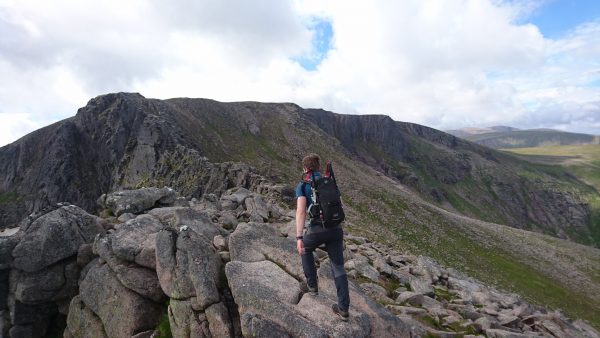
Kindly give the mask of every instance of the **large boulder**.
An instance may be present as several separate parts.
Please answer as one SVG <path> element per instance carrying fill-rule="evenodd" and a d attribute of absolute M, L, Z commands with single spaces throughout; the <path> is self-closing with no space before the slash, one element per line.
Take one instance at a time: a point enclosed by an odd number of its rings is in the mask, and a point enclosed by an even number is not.
<path fill-rule="evenodd" d="M 149 236 L 158 232 L 165 226 L 155 218 L 149 215 L 140 215 L 134 219 L 120 225 L 117 230 L 109 236 L 111 243 L 112 250 L 117 257 L 132 262 L 139 262 L 147 264 L 152 268 L 153 262 L 146 257 L 153 250 L 144 245 Z"/>
<path fill-rule="evenodd" d="M 85 304 L 79 295 L 73 298 L 70 304 L 67 320 L 67 327 L 73 338 L 107 338 L 104 328 L 101 321 Z"/>
<path fill-rule="evenodd" d="M 18 300 L 25 303 L 36 303 L 69 299 L 78 293 L 79 268 L 74 257 L 67 262 L 60 263 L 34 272 L 27 272 L 15 269 L 11 270 L 10 275 L 10 281 L 11 291 Z"/>
<path fill-rule="evenodd" d="M 151 187 L 134 190 L 125 190 L 103 195 L 100 198 L 98 202 L 103 208 L 111 210 L 115 216 L 119 216 L 125 213 L 130 213 L 137 214 L 156 206 L 168 206 L 173 204 L 176 200 L 176 195 L 173 189 L 166 187 L 162 188 Z"/>
<path fill-rule="evenodd" d="M 219 203 L 223 210 L 234 210 L 238 208 L 238 206 L 243 206 L 245 199 L 249 197 L 252 193 L 247 189 L 242 187 L 243 188 L 231 189 L 225 192 L 221 197 Z"/>
<path fill-rule="evenodd" d="M 290 304 L 298 304 L 302 293 L 298 281 L 287 273 L 274 263 L 269 261 L 264 261 L 249 263 L 234 261 L 226 264 L 226 273 L 234 298 L 238 302 L 244 304 L 245 297 L 256 297 L 267 302 L 282 302 Z"/>
<path fill-rule="evenodd" d="M 158 233 L 153 233 L 148 235 L 146 239 L 139 245 L 141 249 L 135 258 L 135 263 L 142 266 L 155 270 L 156 268 L 156 238 Z"/>
<path fill-rule="evenodd" d="M 345 263 L 345 268 L 349 270 L 353 269 L 361 276 L 367 278 L 372 281 L 376 283 L 380 281 L 380 275 L 376 268 L 369 264 L 367 259 L 361 255 L 357 255 L 355 258 L 350 260 Z"/>
<path fill-rule="evenodd" d="M 226 264 L 226 272 L 233 295 L 239 307 L 242 325 L 242 331 L 245 336 L 253 336 L 276 337 L 280 336 L 301 337 L 369 337 L 370 329 L 369 317 L 356 311 L 351 312 L 351 319 L 349 323 L 342 324 L 339 319 L 332 313 L 331 304 L 335 301 L 330 297 L 314 297 L 302 292 L 298 281 L 274 263 L 269 261 L 251 262 L 234 261 Z"/>
<path fill-rule="evenodd" d="M 264 260 L 274 261 L 283 266 L 287 272 L 291 273 L 295 278 L 300 279 L 304 278 L 300 256 L 297 254 L 294 241 L 290 238 L 282 237 L 281 232 L 269 224 L 263 223 L 252 223 L 240 223 L 235 230 L 229 237 L 229 244 L 230 256 L 232 261 L 256 262 Z"/>
<path fill-rule="evenodd" d="M 56 313 L 66 314 L 69 300 L 78 293 L 78 283 L 80 275 L 80 268 L 77 264 L 77 255 L 80 247 L 93 241 L 96 235 L 105 231 L 103 220 L 84 211 L 76 206 L 61 204 L 32 215 L 22 222 L 18 233 L 5 240 L 12 252 L 13 259 L 8 281 L 8 294 L 6 294 L 5 280 L 1 281 L 0 297 L 5 299 L 1 307 L 8 302 L 11 326 L 9 333 L 12 337 L 30 337 L 43 336 L 55 319 Z M 13 245 L 16 238 L 19 244 Z"/>
<path fill-rule="evenodd" d="M 211 337 L 211 334 L 209 330 L 209 324 L 204 316 L 200 316 L 193 310 L 191 302 L 188 300 L 178 300 L 172 299 L 169 304 L 168 311 L 170 326 L 173 337 L 190 338 Z"/>
<path fill-rule="evenodd" d="M 141 296 L 159 303 L 164 301 L 167 297 L 162 291 L 155 271 L 133 264 L 118 264 L 113 271 L 114 271 L 122 285 L 135 292 Z"/>
<path fill-rule="evenodd" d="M 72 205 L 57 204 L 29 216 L 21 222 L 18 232 L 6 235 L 6 230 L 0 238 L 0 266 L 11 269 L 0 272 L 0 310 L 7 308 L 10 315 L 10 322 L 2 318 L 2 335 L 8 334 L 12 337 L 42 337 L 52 325 L 62 325 L 56 323 L 59 314 L 66 314 L 69 300 L 77 294 L 80 269 L 76 259 L 80 247 L 93 241 L 96 235 L 105 231 L 105 221 L 86 212 L 82 209 Z"/>
<path fill-rule="evenodd" d="M 70 257 L 76 255 L 80 246 L 85 243 L 91 243 L 96 235 L 104 231 L 101 219 L 89 214 L 79 207 L 71 205 L 61 207 L 40 217 L 31 223 L 25 231 L 20 242 L 15 247 L 12 252 L 14 268 L 28 272 L 34 272 Z"/>
<path fill-rule="evenodd" d="M 161 302 L 165 300 L 166 296 L 162 291 L 155 271 L 141 266 L 129 261 L 124 260 L 114 254 L 113 251 L 111 238 L 114 234 L 98 236 L 94 244 L 94 252 L 102 258 L 108 265 L 122 285 L 144 297 L 152 300 L 156 302 Z"/>
<path fill-rule="evenodd" d="M 258 196 L 250 197 L 245 199 L 245 206 L 248 213 L 251 219 L 254 218 L 260 221 L 268 221 L 269 217 L 269 208 L 264 200 L 261 196 L 257 195 Z"/>
<path fill-rule="evenodd" d="M 220 234 L 225 234 L 226 232 L 211 221 L 206 213 L 197 210 L 189 207 L 166 207 L 164 208 L 158 208 L 150 210 L 148 213 L 160 220 L 163 224 L 174 228 L 178 228 L 182 226 L 186 226 L 196 232 L 203 235 L 207 238 L 211 239 Z"/>
<path fill-rule="evenodd" d="M 305 317 L 313 323 L 325 330 L 330 337 L 371 337 L 370 319 L 367 315 L 351 309 L 350 314 L 351 318 L 349 322 L 341 325 L 339 317 L 333 314 L 331 306 L 337 300 L 327 297 L 313 297 L 306 294 L 295 308 L 297 309 L 298 313 Z"/>
<path fill-rule="evenodd" d="M 107 264 L 103 264 L 96 260 L 79 287 L 81 299 L 101 320 L 108 336 L 118 338 L 128 338 L 139 332 L 144 332 L 155 328 L 164 311 L 163 306 L 145 298 L 125 287 L 120 283 L 117 277 Z"/>
<path fill-rule="evenodd" d="M 156 240 L 156 269 L 162 290 L 171 298 L 183 300 L 192 298 L 192 304 L 195 310 L 202 310 L 220 300 L 218 290 L 221 267 L 221 260 L 210 239 L 190 229 L 183 228 L 180 232 L 174 229 L 168 228 L 158 233 Z"/>
<path fill-rule="evenodd" d="M 422 327 L 411 327 L 411 324 L 406 322 L 392 314 L 389 310 L 374 301 L 363 292 L 360 288 L 349 282 L 350 297 L 351 301 L 350 308 L 350 312 L 351 318 L 357 316 L 352 313 L 359 313 L 368 317 L 370 336 L 375 337 L 406 337 L 415 336 L 415 333 L 422 331 Z M 328 260 L 325 260 L 318 269 L 319 285 L 319 293 L 332 299 L 336 300 L 336 290 L 332 270 Z"/>
<path fill-rule="evenodd" d="M 300 288 L 299 282 L 280 268 L 274 263 L 269 261 L 249 262 L 233 261 L 226 264 L 225 270 L 228 282 L 242 318 L 242 331 L 245 336 L 257 336 L 256 328 L 249 326 L 256 318 L 264 324 L 258 327 L 271 326 L 278 328 L 272 333 L 264 337 L 273 337 L 275 333 L 282 331 L 293 337 L 327 337 L 326 331 L 298 313 L 293 305 L 298 303 L 302 294 Z"/>
<path fill-rule="evenodd" d="M 254 337 L 277 338 L 289 338 L 293 337 L 287 332 L 286 328 L 272 320 L 264 317 L 264 316 L 251 312 L 246 312 L 241 317 L 241 321 L 242 333 L 244 337 Z"/>
<path fill-rule="evenodd" d="M 221 197 L 222 201 L 224 199 L 230 199 L 235 200 L 235 201 L 238 205 L 242 205 L 245 201 L 252 193 L 247 189 L 242 187 L 243 188 L 231 189 L 235 191 L 230 191 L 231 195 L 225 194 Z"/>
<path fill-rule="evenodd" d="M 209 325 L 209 329 L 212 335 L 216 337 L 234 337 L 235 334 L 233 324 L 226 306 L 223 302 L 221 302 L 212 305 L 205 310 L 205 314 Z"/>

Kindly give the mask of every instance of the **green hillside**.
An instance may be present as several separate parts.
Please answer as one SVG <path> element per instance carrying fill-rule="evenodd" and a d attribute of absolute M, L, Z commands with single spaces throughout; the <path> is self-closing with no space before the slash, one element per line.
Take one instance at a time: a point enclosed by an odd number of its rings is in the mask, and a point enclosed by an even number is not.
<path fill-rule="evenodd" d="M 519 294 L 534 303 L 564 310 L 568 315 L 590 320 L 596 327 L 600 327 L 600 318 L 594 314 L 600 313 L 600 250 L 540 234 L 501 225 L 506 216 L 493 196 L 498 182 L 516 181 L 524 186 L 523 191 L 545 185 L 550 189 L 570 191 L 573 195 L 594 194 L 558 167 L 525 162 L 501 153 L 492 154 L 483 148 L 446 148 L 417 136 L 408 135 L 403 145 L 409 155 L 404 159 L 380 142 L 364 138 L 353 138 L 346 144 L 344 136 L 326 131 L 305 120 L 293 105 L 269 105 L 254 103 L 238 103 L 236 107 L 217 112 L 218 108 L 213 108 L 213 114 L 186 109 L 184 114 L 176 117 L 186 125 L 203 125 L 202 130 L 194 133 L 211 161 L 242 161 L 251 163 L 263 173 L 291 186 L 298 182 L 301 173 L 300 160 L 306 153 L 317 152 L 325 159 L 333 161 L 348 213 L 347 230 L 411 253 L 426 255 L 488 283 Z M 454 175 L 453 167 L 463 159 L 479 161 L 477 151 L 491 159 L 491 163 L 477 162 L 475 173 L 457 181 L 440 179 Z M 435 187 L 450 197 L 439 203 L 429 193 Z M 401 179 L 412 175 L 418 179 L 416 184 L 400 184 Z M 171 100 L 180 109 L 193 102 L 186 100 Z M 237 123 L 242 112 L 250 122 Z M 494 223 L 484 222 L 475 218 L 483 219 Z M 485 196 L 492 196 L 487 203 Z"/>
<path fill-rule="evenodd" d="M 538 164 L 558 166 L 563 167 L 575 177 L 585 183 L 592 187 L 597 191 L 600 191 L 600 145 L 570 145 L 566 146 L 556 146 L 507 149 L 505 151 L 516 154 L 521 158 L 530 162 Z M 591 216 L 592 222 L 600 222 L 600 198 L 595 194 L 590 194 L 586 196 L 589 203 L 594 211 Z M 595 237 L 600 239 L 600 235 L 596 230 Z"/>
<path fill-rule="evenodd" d="M 582 181 L 596 188 L 600 192 L 600 145 L 568 145 L 566 146 L 555 146 L 526 148 L 506 149 L 505 150 L 518 155 L 527 155 L 520 157 L 531 162 L 552 165 L 560 165 L 566 168 Z"/>
<path fill-rule="evenodd" d="M 544 147 L 567 145 L 596 144 L 600 144 L 600 137 L 586 134 L 565 132 L 556 130 L 544 129 L 533 129 L 529 130 L 517 130 L 499 131 L 475 133 L 470 133 L 459 130 L 450 132 L 457 136 L 472 142 L 496 149 L 507 148 Z"/>

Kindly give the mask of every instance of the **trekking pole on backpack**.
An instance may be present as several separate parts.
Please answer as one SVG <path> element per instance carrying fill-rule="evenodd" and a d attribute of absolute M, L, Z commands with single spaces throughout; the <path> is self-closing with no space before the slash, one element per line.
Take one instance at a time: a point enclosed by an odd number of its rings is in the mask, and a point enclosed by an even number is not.
<path fill-rule="evenodd" d="M 327 161 L 326 170 L 326 176 L 330 176 L 333 180 L 337 187 L 337 184 L 333 170 L 331 161 Z"/>

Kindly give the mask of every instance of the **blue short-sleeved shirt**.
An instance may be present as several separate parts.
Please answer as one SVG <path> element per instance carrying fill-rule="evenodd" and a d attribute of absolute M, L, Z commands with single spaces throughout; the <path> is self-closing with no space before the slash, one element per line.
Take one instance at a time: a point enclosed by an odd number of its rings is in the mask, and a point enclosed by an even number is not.
<path fill-rule="evenodd" d="M 306 203 L 307 209 L 312 203 L 312 188 L 309 183 L 304 182 L 300 182 L 297 186 L 295 192 L 296 190 L 296 198 L 301 197 L 303 196 L 307 198 L 307 205 Z M 314 174 L 315 180 L 321 176 L 320 172 L 315 172 Z"/>

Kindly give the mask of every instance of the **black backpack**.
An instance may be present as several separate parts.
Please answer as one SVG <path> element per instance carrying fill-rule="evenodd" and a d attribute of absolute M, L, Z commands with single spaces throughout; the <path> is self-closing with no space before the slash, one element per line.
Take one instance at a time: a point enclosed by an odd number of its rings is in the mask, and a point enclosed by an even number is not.
<path fill-rule="evenodd" d="M 335 226 L 344 221 L 345 216 L 341 201 L 341 195 L 336 182 L 331 163 L 328 162 L 325 174 L 315 179 L 314 173 L 308 173 L 309 182 L 313 191 L 312 198 L 312 203 L 308 208 L 308 212 L 310 217 L 314 223 L 322 223 L 324 227 L 330 227 Z"/>

